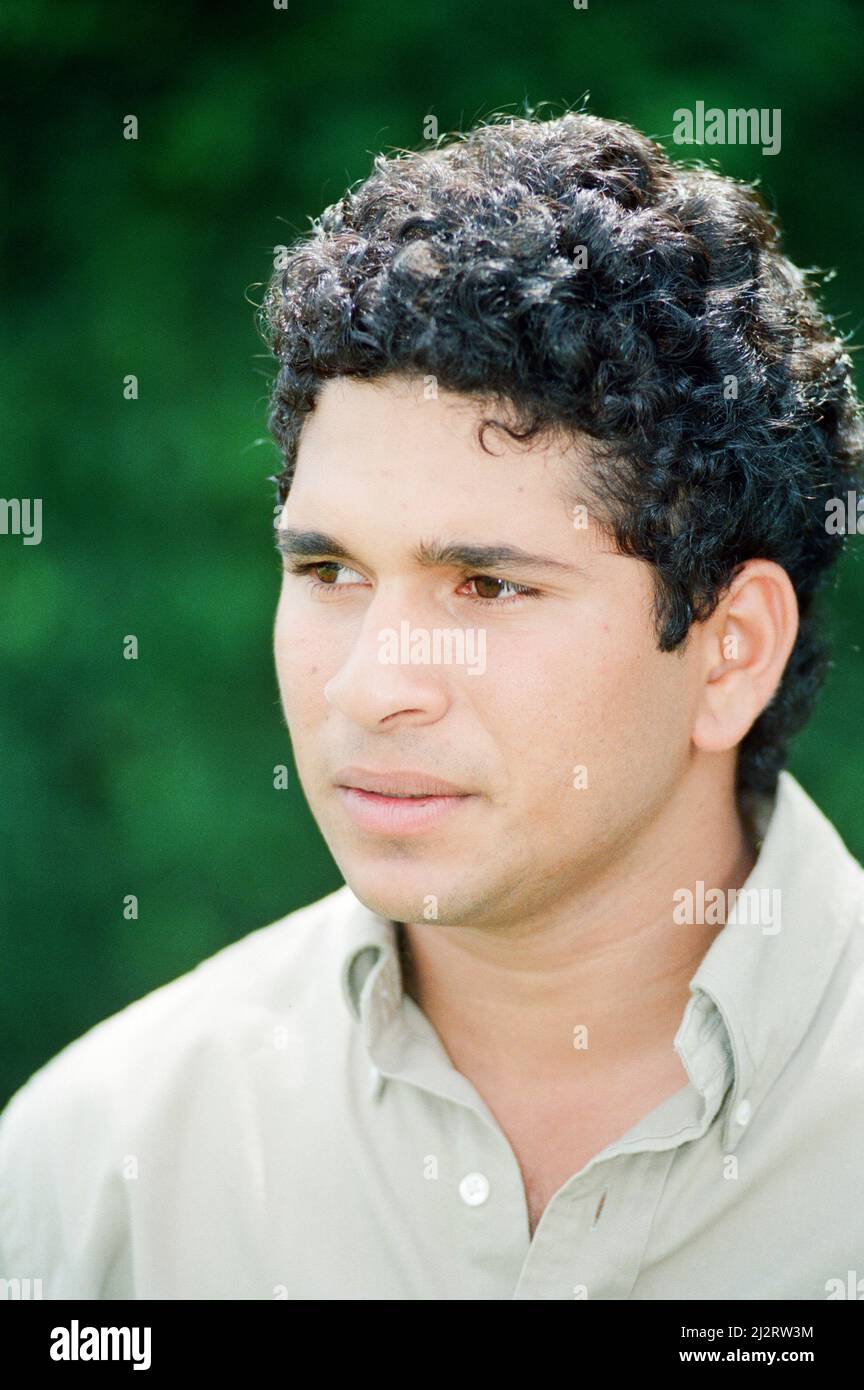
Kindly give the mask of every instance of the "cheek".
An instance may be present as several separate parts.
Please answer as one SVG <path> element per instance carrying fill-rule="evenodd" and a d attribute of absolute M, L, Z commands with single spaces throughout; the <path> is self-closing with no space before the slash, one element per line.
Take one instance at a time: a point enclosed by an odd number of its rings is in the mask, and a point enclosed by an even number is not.
<path fill-rule="evenodd" d="M 283 707 L 287 715 L 310 709 L 319 704 L 326 706 L 323 690 L 329 676 L 326 649 L 322 644 L 321 626 L 310 621 L 303 608 L 283 591 L 278 604 L 274 622 L 273 645 L 274 659 Z"/>
<path fill-rule="evenodd" d="M 599 635 L 560 630 L 543 635 L 491 645 L 487 676 L 477 680 L 475 714 L 499 742 L 514 777 L 520 777 L 519 768 L 534 775 L 541 773 L 548 790 L 571 779 L 573 762 L 580 756 L 587 761 L 608 729 L 623 677 L 618 649 L 607 633 Z M 470 692 L 471 679 L 463 683 Z"/>
<path fill-rule="evenodd" d="M 676 716 L 669 702 L 669 669 L 661 664 L 670 658 L 646 652 L 643 636 L 604 621 L 561 633 L 527 653 L 521 644 L 505 655 L 506 678 L 496 682 L 484 701 L 488 714 L 508 731 L 507 740 L 517 761 L 524 755 L 532 768 L 547 767 L 551 779 L 569 781 L 574 763 L 610 765 L 634 758 L 644 743 L 662 736 Z"/>
<path fill-rule="evenodd" d="M 599 762 L 605 764 L 608 775 L 619 776 L 628 782 L 638 783 L 642 776 L 655 779 L 665 764 L 675 760 L 688 741 L 689 700 L 684 668 L 675 654 L 658 652 L 646 630 L 630 628 L 613 635 L 613 630 L 603 633 L 573 679 L 578 682 L 579 698 L 576 716 Z"/>

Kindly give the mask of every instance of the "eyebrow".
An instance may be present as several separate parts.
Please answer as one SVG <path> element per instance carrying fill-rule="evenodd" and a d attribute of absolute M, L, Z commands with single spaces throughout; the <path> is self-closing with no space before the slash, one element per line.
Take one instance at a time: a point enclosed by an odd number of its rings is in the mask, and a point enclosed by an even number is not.
<path fill-rule="evenodd" d="M 444 542 L 438 539 L 421 543 L 412 553 L 412 560 L 423 568 L 464 568 L 483 572 L 499 570 L 515 571 L 544 570 L 585 576 L 584 568 L 546 555 L 534 554 L 509 544 L 480 545 L 468 542 Z M 319 531 L 282 526 L 274 528 L 276 549 L 286 558 L 330 556 L 339 560 L 358 563 L 340 539 Z"/>

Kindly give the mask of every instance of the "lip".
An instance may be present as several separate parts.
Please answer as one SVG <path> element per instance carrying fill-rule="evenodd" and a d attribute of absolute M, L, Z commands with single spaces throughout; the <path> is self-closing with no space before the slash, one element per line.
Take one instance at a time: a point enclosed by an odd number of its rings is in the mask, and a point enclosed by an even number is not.
<path fill-rule="evenodd" d="M 458 788 L 453 784 L 420 772 L 377 773 L 351 768 L 341 770 L 337 777 L 337 792 L 349 816 L 361 829 L 386 834 L 409 834 L 423 831 L 464 808 L 476 796 Z"/>
<path fill-rule="evenodd" d="M 437 797 L 466 796 L 470 794 L 457 785 L 423 772 L 408 770 L 381 772 L 351 766 L 341 769 L 334 778 L 334 782 L 339 786 L 358 789 L 378 794 L 383 797 Z"/>

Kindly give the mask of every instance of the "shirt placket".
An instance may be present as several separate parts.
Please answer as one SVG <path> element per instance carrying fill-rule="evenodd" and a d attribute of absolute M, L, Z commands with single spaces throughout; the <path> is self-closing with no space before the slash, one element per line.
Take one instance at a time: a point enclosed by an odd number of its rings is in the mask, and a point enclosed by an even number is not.
<path fill-rule="evenodd" d="M 690 997 L 677 1040 L 691 1083 L 659 1106 L 563 1186 L 542 1214 L 514 1294 L 514 1299 L 616 1300 L 629 1298 L 637 1281 L 656 1210 L 679 1147 L 686 1142 L 699 1142 L 714 1121 L 733 1078 L 732 1057 L 717 1010 L 709 996 L 699 992 Z"/>
<path fill-rule="evenodd" d="M 627 1299 L 637 1278 L 656 1207 L 675 1155 L 673 1150 L 622 1155 L 604 1161 L 582 1178 L 575 1178 L 550 1201 L 538 1225 L 513 1296 L 515 1300 L 606 1300 Z"/>

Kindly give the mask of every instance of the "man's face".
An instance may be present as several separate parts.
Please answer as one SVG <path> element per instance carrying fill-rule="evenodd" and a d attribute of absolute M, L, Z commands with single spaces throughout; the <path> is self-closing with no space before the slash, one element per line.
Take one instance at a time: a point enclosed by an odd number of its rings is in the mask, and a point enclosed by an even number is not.
<path fill-rule="evenodd" d="M 594 523 L 579 527 L 563 498 L 581 468 L 590 467 L 587 452 L 544 444 L 527 450 L 493 428 L 484 434 L 490 455 L 478 443 L 476 425 L 486 412 L 472 399 L 444 392 L 425 400 L 422 383 L 386 378 L 373 383 L 344 379 L 328 382 L 303 430 L 293 486 L 279 519 L 280 528 L 324 533 L 340 544 L 292 557 L 290 564 L 315 566 L 309 574 L 284 573 L 273 642 L 281 697 L 301 783 L 315 819 L 348 885 L 369 908 L 392 920 L 479 925 L 522 921 L 583 889 L 637 839 L 683 777 L 693 753 L 689 735 L 699 694 L 698 667 L 690 653 L 658 653 L 651 623 L 652 572 L 639 560 L 617 555 Z M 452 784 L 463 795 L 408 801 L 403 793 L 424 789 L 405 781 L 398 799 L 339 785 L 366 780 L 363 773 L 417 773 Z M 461 564 L 452 554 L 421 564 L 419 547 L 509 547 L 554 562 Z"/>

